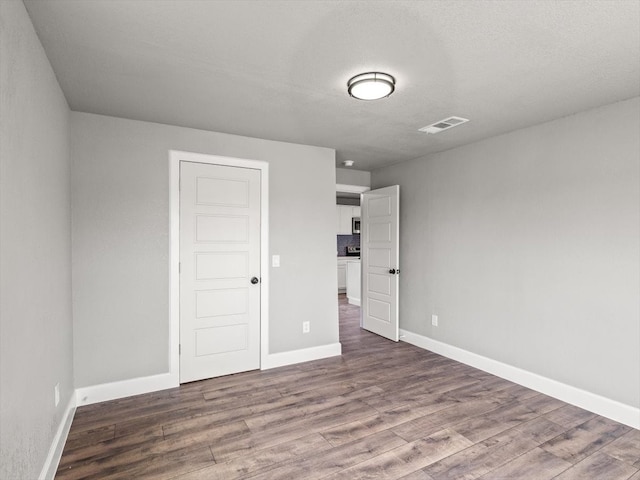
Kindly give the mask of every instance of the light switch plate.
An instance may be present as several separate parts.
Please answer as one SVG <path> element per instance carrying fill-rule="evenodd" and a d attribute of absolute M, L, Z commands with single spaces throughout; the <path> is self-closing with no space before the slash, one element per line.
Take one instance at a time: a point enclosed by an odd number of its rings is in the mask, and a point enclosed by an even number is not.
<path fill-rule="evenodd" d="M 280 255 L 272 255 L 272 267 L 280 267 Z"/>

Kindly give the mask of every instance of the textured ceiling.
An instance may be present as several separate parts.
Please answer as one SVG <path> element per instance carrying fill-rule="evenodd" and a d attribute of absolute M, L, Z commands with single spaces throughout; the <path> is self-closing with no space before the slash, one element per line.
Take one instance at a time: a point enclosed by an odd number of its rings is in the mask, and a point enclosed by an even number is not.
<path fill-rule="evenodd" d="M 640 94 L 640 2 L 634 0 L 604 1 L 393 1 L 307 1 L 73 0 L 39 1 L 24 1 L 72 110 L 81 111 L 270 139 L 336 148 L 338 165 L 343 159 L 354 159 L 356 169 L 366 170 L 417 157 Z M 346 81 L 355 74 L 373 70 L 388 72 L 397 78 L 397 90 L 391 97 L 375 102 L 356 101 L 346 94 Z M 418 128 L 452 115 L 470 118 L 469 123 L 433 136 L 417 132 Z"/>

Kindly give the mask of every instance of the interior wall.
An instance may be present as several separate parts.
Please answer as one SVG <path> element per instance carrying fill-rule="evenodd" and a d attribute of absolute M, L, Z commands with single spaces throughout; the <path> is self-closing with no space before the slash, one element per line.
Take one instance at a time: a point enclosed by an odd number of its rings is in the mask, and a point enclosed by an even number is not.
<path fill-rule="evenodd" d="M 640 195 L 640 98 L 635 98 L 372 172 L 373 187 L 400 184 L 400 234 L 401 238 L 400 319 L 401 328 L 635 407 L 640 406 Z M 431 314 L 439 315 L 439 327 L 431 327 Z"/>
<path fill-rule="evenodd" d="M 269 161 L 269 192 L 270 252 L 281 256 L 281 267 L 270 269 L 270 354 L 338 343 L 338 329 L 335 263 L 335 151 L 330 149 L 291 144 L 89 114 L 72 112 L 72 177 L 75 373 L 77 388 L 168 372 L 169 312 L 169 173 L 168 150 L 176 150 Z M 311 334 L 302 334 L 302 321 L 311 321 Z"/>
<path fill-rule="evenodd" d="M 336 183 L 339 184 L 362 186 L 370 187 L 371 183 L 371 173 L 367 171 L 356 170 L 352 169 L 342 168 L 336 168 Z"/>
<path fill-rule="evenodd" d="M 73 380 L 71 298 L 70 170 L 68 140 L 68 106 L 21 1 L 0 1 L 0 330 L 0 479 L 37 479 L 74 390 Z M 54 387 L 58 382 L 60 386 L 60 401 L 57 408 L 54 403 Z"/>
<path fill-rule="evenodd" d="M 360 204 L 360 198 L 342 197 L 338 196 L 336 199 L 336 204 L 340 205 L 344 205 L 359 206 Z"/>

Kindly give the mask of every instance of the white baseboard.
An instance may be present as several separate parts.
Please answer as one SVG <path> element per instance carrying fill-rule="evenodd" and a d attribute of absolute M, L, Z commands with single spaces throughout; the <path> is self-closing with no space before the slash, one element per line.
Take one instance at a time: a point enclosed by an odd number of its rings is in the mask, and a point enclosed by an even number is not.
<path fill-rule="evenodd" d="M 80 388 L 76 389 L 76 402 L 78 406 L 82 406 L 151 392 L 178 387 L 179 383 L 177 376 L 169 373 L 165 373 L 146 377 L 142 377 L 120 381 Z"/>
<path fill-rule="evenodd" d="M 142 377 L 86 387 L 76 389 L 76 406 L 82 406 L 152 392 L 180 386 L 178 376 L 170 373 L 165 373 L 146 377 Z M 268 355 L 262 361 L 261 369 L 266 369 L 341 355 L 341 343 L 335 343 L 327 345 Z"/>
<path fill-rule="evenodd" d="M 357 299 L 355 298 L 347 297 L 348 303 L 353 305 L 360 306 L 361 306 L 361 299 L 357 298 Z"/>
<path fill-rule="evenodd" d="M 540 392 L 605 417 L 640 430 L 640 409 L 551 379 L 462 349 L 418 334 L 400 329 L 400 340 L 455 360 Z"/>
<path fill-rule="evenodd" d="M 55 476 L 70 429 L 76 408 L 76 395 L 72 393 L 56 433 L 53 439 L 46 459 L 39 476 L 39 480 L 53 480 Z"/>
<path fill-rule="evenodd" d="M 261 368 L 263 370 L 299 363 L 341 355 L 341 343 L 334 343 L 332 344 L 285 352 L 272 354 L 267 355 L 262 363 Z"/>

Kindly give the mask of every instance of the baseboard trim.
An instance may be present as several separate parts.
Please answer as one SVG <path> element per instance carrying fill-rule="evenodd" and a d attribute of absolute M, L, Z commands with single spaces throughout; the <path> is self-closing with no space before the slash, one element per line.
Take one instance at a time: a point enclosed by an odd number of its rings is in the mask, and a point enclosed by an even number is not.
<path fill-rule="evenodd" d="M 172 388 L 179 387 L 179 379 L 173 374 L 167 373 L 146 377 L 142 377 L 86 387 L 76 389 L 76 406 L 82 406 L 152 392 Z M 327 345 L 267 355 L 260 368 L 264 370 L 292 364 L 321 359 L 341 355 L 341 343 L 336 343 Z"/>
<path fill-rule="evenodd" d="M 285 352 L 269 354 L 263 362 L 260 368 L 263 370 L 299 363 L 342 355 L 341 345 L 339 342 L 331 344 Z"/>
<path fill-rule="evenodd" d="M 640 430 L 640 409 L 619 402 L 557 381 L 462 349 L 418 334 L 400 329 L 400 340 L 474 367 L 513 382 L 540 392 L 597 414 Z"/>
<path fill-rule="evenodd" d="M 361 299 L 357 298 L 355 298 L 347 297 L 348 303 L 352 305 L 361 306 Z"/>
<path fill-rule="evenodd" d="M 57 471 L 64 447 L 69 433 L 76 408 L 76 395 L 72 393 L 59 426 L 53 439 L 46 459 L 39 476 L 39 480 L 53 480 Z"/>
<path fill-rule="evenodd" d="M 169 373 L 165 373 L 146 377 L 142 377 L 120 381 L 86 387 L 76 389 L 76 405 L 81 406 L 122 398 L 166 389 L 178 387 L 179 383 L 177 376 Z"/>
<path fill-rule="evenodd" d="M 142 377 L 81 388 L 76 389 L 75 402 L 77 406 L 82 406 L 166 389 L 178 387 L 180 382 L 177 376 L 170 373 L 165 373 L 146 377 Z M 341 343 L 335 343 L 327 345 L 267 355 L 262 362 L 261 369 L 266 369 L 341 355 Z"/>

